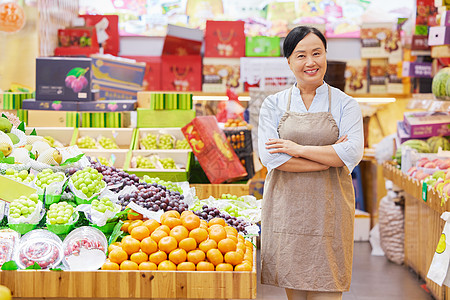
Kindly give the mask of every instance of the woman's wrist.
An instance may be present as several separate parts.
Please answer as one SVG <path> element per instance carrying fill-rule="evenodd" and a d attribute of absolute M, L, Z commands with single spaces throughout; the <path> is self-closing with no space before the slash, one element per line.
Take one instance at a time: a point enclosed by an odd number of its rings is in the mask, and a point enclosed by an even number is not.
<path fill-rule="evenodd" d="M 296 153 L 295 157 L 299 158 L 303 157 L 305 150 L 306 146 L 305 146 L 298 144 L 296 148 Z"/>

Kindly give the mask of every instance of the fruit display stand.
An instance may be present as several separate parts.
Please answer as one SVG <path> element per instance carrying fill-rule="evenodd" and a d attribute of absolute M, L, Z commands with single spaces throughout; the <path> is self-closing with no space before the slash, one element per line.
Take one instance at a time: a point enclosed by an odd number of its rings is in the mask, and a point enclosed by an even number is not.
<path fill-rule="evenodd" d="M 200 199 L 205 199 L 211 196 L 218 198 L 223 194 L 229 194 L 239 196 L 250 195 L 250 190 L 251 180 L 241 183 L 217 184 L 191 184 L 190 186 L 195 188 L 196 192 L 196 196 Z"/>
<path fill-rule="evenodd" d="M 137 150 L 141 149 L 142 150 L 147 149 L 141 144 L 141 140 L 145 138 L 148 134 L 151 134 L 155 136 L 162 135 L 171 135 L 176 141 L 181 140 L 179 141 L 185 140 L 185 138 L 181 130 L 181 128 L 174 128 L 168 127 L 170 128 L 140 128 L 136 129 L 136 135 L 133 150 Z M 190 149 L 189 145 L 188 147 L 188 151 Z M 174 149 L 172 150 L 176 150 L 178 149 Z"/>
<path fill-rule="evenodd" d="M 74 136 L 72 140 L 72 145 L 77 144 L 78 139 L 82 137 L 88 136 L 96 140 L 101 136 L 111 139 L 115 140 L 116 143 L 119 149 L 132 149 L 134 140 L 135 130 L 131 128 L 77 128 L 74 132 Z"/>
<path fill-rule="evenodd" d="M 90 157 L 94 159 L 97 159 L 104 158 L 110 162 L 113 161 L 112 167 L 113 166 L 120 169 L 124 169 L 127 158 L 127 156 L 131 154 L 129 150 L 121 149 L 117 150 L 113 150 L 85 149 L 81 149 L 81 151 L 86 154 L 85 155 Z M 114 159 L 111 157 L 114 156 Z"/>
<path fill-rule="evenodd" d="M 450 288 L 443 286 L 441 287 L 426 277 L 443 229 L 445 221 L 440 218 L 441 214 L 446 211 L 450 211 L 450 202 L 443 199 L 433 190 L 428 191 L 425 197 L 423 197 L 421 182 L 401 172 L 400 170 L 388 163 L 383 163 L 383 174 L 386 179 L 390 180 L 405 191 L 405 224 L 404 222 L 405 230 L 404 248 L 405 254 L 405 264 L 416 272 L 421 277 L 425 280 L 427 287 L 435 298 L 439 300 L 449 299 L 450 292 Z"/>
<path fill-rule="evenodd" d="M 43 136 L 50 136 L 56 140 L 63 144 L 63 146 L 68 146 L 72 144 L 72 141 L 74 133 L 77 129 L 76 128 L 68 127 L 30 127 L 26 129 L 26 134 L 29 135 L 34 129 L 38 135 Z"/>

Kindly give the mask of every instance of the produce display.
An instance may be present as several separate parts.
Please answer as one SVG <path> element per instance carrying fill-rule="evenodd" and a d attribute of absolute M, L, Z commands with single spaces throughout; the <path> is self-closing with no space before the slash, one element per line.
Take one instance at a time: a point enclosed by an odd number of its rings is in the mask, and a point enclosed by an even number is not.
<path fill-rule="evenodd" d="M 20 171 L 20 172 L 16 170 L 10 168 L 5 171 L 5 177 L 12 179 L 16 181 L 26 183 L 30 183 L 34 180 L 35 176 L 33 174 L 29 174 L 28 171 L 24 170 Z"/>
<path fill-rule="evenodd" d="M 80 191 L 89 198 L 103 189 L 104 185 L 102 182 L 103 175 L 96 170 L 90 167 L 87 167 L 83 169 L 75 172 L 70 178 L 75 188 Z"/>
<path fill-rule="evenodd" d="M 19 240 L 19 234 L 13 230 L 7 229 L 4 229 L 0 230 L 0 266 L 4 264 L 4 263 L 13 259 L 13 255 L 14 249 Z"/>
<path fill-rule="evenodd" d="M 143 177 L 143 181 L 146 183 L 151 184 L 155 183 L 158 185 L 165 186 L 167 190 L 180 192 L 178 193 L 182 194 L 183 193 L 182 189 L 176 184 L 170 181 L 166 181 L 162 180 L 159 178 L 158 177 L 152 178 L 147 175 L 144 175 Z"/>
<path fill-rule="evenodd" d="M 148 169 L 152 169 L 156 168 L 154 164 L 149 157 L 144 157 L 140 155 L 136 157 L 136 168 Z"/>
<path fill-rule="evenodd" d="M 37 194 L 33 194 L 28 197 L 26 196 L 21 196 L 17 199 L 11 202 L 9 208 L 9 216 L 12 218 L 17 218 L 15 219 L 22 217 L 26 218 L 28 217 L 36 210 L 39 199 Z"/>
<path fill-rule="evenodd" d="M 181 139 L 183 140 L 176 140 L 175 150 L 176 149 L 184 149 L 189 150 L 191 149 L 189 144 L 187 140 L 185 139 Z"/>
<path fill-rule="evenodd" d="M 236 119 L 229 119 L 225 122 L 224 126 L 227 127 L 239 127 L 246 126 L 249 124 L 246 121 L 241 119 L 242 118 L 238 118 Z"/>
<path fill-rule="evenodd" d="M 101 146 L 105 149 L 117 149 L 119 148 L 115 141 L 113 139 L 105 137 L 100 137 L 98 141 Z"/>
<path fill-rule="evenodd" d="M 50 224 L 67 224 L 71 218 L 74 212 L 74 210 L 73 206 L 64 201 L 63 202 L 55 203 L 51 204 L 48 211 L 47 212 L 47 222 Z"/>
<path fill-rule="evenodd" d="M 58 236 L 48 231 L 39 229 L 30 232 L 23 236 L 20 240 L 17 251 L 17 256 L 16 261 L 19 267 L 23 268 L 28 267 L 36 263 L 43 269 L 53 268 L 60 264 L 63 254 L 61 246 L 62 243 Z"/>
<path fill-rule="evenodd" d="M 43 189 L 50 185 L 51 183 L 56 182 L 60 182 L 65 180 L 65 175 L 61 172 L 54 173 L 53 170 L 49 169 L 44 169 L 43 171 L 37 174 L 35 184 L 42 189 Z"/>
<path fill-rule="evenodd" d="M 176 166 L 174 160 L 171 158 L 161 158 L 159 160 L 162 165 L 164 169 L 176 169 Z"/>
<path fill-rule="evenodd" d="M 172 135 L 168 134 L 163 134 L 159 136 L 157 144 L 158 149 L 173 149 L 174 147 L 174 139 Z"/>
<path fill-rule="evenodd" d="M 104 213 L 107 210 L 111 210 L 109 211 L 114 212 L 116 208 L 115 207 L 113 202 L 109 199 L 105 197 L 101 198 L 103 199 L 97 200 L 96 199 L 92 201 L 92 208 L 97 211 Z"/>
<path fill-rule="evenodd" d="M 98 148 L 96 142 L 92 137 L 88 136 L 82 136 L 84 137 L 80 137 L 77 141 L 77 144 L 79 148 L 88 149 L 96 149 Z"/>

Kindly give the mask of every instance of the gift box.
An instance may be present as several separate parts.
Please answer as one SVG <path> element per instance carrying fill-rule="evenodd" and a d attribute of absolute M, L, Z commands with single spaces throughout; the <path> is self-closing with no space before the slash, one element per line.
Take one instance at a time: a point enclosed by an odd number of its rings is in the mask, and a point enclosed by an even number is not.
<path fill-rule="evenodd" d="M 67 28 L 58 30 L 58 46 L 55 50 L 55 56 L 81 56 L 83 55 L 88 56 L 99 52 L 99 46 L 97 40 L 97 36 L 96 31 L 94 27 L 71 27 Z"/>
<path fill-rule="evenodd" d="M 88 58 L 46 57 L 36 58 L 36 100 L 71 101 L 91 101 L 91 80 L 92 60 Z"/>
<path fill-rule="evenodd" d="M 168 55 L 186 56 L 187 55 L 200 55 L 203 38 L 203 33 L 201 30 L 177 26 L 169 24 L 167 27 L 167 34 L 165 38 L 164 43 L 162 54 L 163 56 Z"/>
<path fill-rule="evenodd" d="M 361 60 L 350 60 L 346 61 L 346 66 L 345 77 L 346 83 L 345 88 L 345 92 L 351 94 L 364 94 L 368 92 L 368 76 L 367 71 L 368 69 L 367 64 L 367 60 Z"/>
<path fill-rule="evenodd" d="M 401 75 L 401 63 L 398 64 L 389 64 L 387 67 L 388 80 L 387 85 L 387 92 L 390 94 L 403 94 L 404 92 L 404 86 L 402 77 L 400 76 L 399 75 L 399 70 Z"/>
<path fill-rule="evenodd" d="M 244 88 L 240 76 L 240 59 L 236 58 L 203 58 L 203 83 L 202 88 L 203 92 L 218 92 L 225 93 L 227 89 L 232 88 L 236 92 L 243 92 Z"/>
<path fill-rule="evenodd" d="M 175 127 L 180 127 L 184 126 L 190 122 L 195 118 L 195 110 L 156 110 L 152 109 L 138 108 L 137 111 L 137 128 L 152 128 Z"/>
<path fill-rule="evenodd" d="M 400 41 L 398 36 L 394 32 L 392 23 L 363 23 L 361 27 L 361 58 L 387 58 L 391 52 L 399 49 Z"/>
<path fill-rule="evenodd" d="M 233 181 L 248 175 L 236 154 L 227 140 L 223 132 L 219 128 L 215 116 L 204 116 L 202 117 L 197 117 L 188 124 L 182 128 L 182 132 L 188 141 L 196 157 L 211 183 L 216 184 L 228 181 Z"/>
<path fill-rule="evenodd" d="M 440 26 L 450 26 L 450 11 L 446 11 L 441 13 L 440 14 Z"/>
<path fill-rule="evenodd" d="M 98 39 L 102 45 L 103 49 L 103 53 L 112 55 L 117 56 L 119 52 L 120 48 L 119 37 L 119 30 L 118 25 L 119 19 L 118 15 L 80 15 L 80 17 L 85 18 L 85 26 L 92 26 L 97 28 L 98 35 Z"/>
<path fill-rule="evenodd" d="M 245 44 L 244 21 L 210 21 L 209 19 L 206 23 L 205 36 L 205 46 L 204 57 L 245 57 Z"/>
<path fill-rule="evenodd" d="M 118 100 L 137 99 L 137 93 L 142 89 L 132 87 L 128 85 L 121 85 L 103 81 L 92 80 L 92 87 L 99 91 L 98 98 L 100 100 L 106 100 L 111 99 Z"/>
<path fill-rule="evenodd" d="M 130 112 L 80 112 L 80 127 L 91 128 L 89 127 L 104 128 L 127 128 L 131 126 L 131 121 Z"/>
<path fill-rule="evenodd" d="M 161 90 L 161 57 L 159 56 L 151 57 L 153 56 L 122 56 L 124 57 L 136 60 L 136 61 L 145 63 L 146 65 L 144 77 L 142 86 L 143 90 L 150 91 L 157 91 Z"/>
<path fill-rule="evenodd" d="M 80 111 L 92 111 L 111 112 L 128 111 L 132 111 L 136 110 L 137 100 L 99 100 L 101 101 L 86 102 L 82 103 L 78 103 L 77 110 Z"/>
<path fill-rule="evenodd" d="M 413 35 L 411 43 L 411 50 L 429 50 L 428 40 L 428 36 L 420 35 Z"/>
<path fill-rule="evenodd" d="M 22 107 L 23 100 L 31 98 L 35 98 L 34 97 L 33 93 L 15 92 L 2 92 L 4 93 L 0 93 L 0 109 L 11 110 L 21 109 Z"/>
<path fill-rule="evenodd" d="M 32 110 L 45 110 L 66 111 L 77 111 L 78 109 L 78 102 L 76 101 L 41 101 L 33 99 L 27 99 L 23 101 L 23 109 Z"/>
<path fill-rule="evenodd" d="M 103 82 L 112 85 L 124 85 L 129 86 L 129 89 L 141 89 L 146 67 L 145 63 L 141 63 L 134 60 L 106 55 L 91 55 L 92 60 L 93 80 Z"/>
<path fill-rule="evenodd" d="M 408 62 L 404 61 L 402 65 L 402 76 L 405 77 L 427 78 L 433 77 L 432 76 L 432 63 L 422 62 L 423 63 L 415 62 Z"/>
<path fill-rule="evenodd" d="M 53 111 L 43 110 L 27 110 L 27 117 L 28 119 L 27 126 L 32 127 L 80 127 L 80 116 L 78 112 Z"/>
<path fill-rule="evenodd" d="M 404 127 L 406 132 L 413 138 L 422 138 L 434 136 L 443 136 L 450 135 L 450 113 L 446 112 L 405 112 L 404 115 Z"/>
<path fill-rule="evenodd" d="M 446 45 L 450 44 L 450 26 L 437 26 L 429 28 L 428 43 L 429 46 Z"/>
<path fill-rule="evenodd" d="M 139 108 L 146 108 L 156 110 L 172 110 L 176 109 L 183 110 L 192 110 L 193 106 L 193 93 L 178 93 L 174 92 L 170 93 L 152 92 L 138 92 L 137 101 Z"/>
<path fill-rule="evenodd" d="M 201 87 L 202 61 L 201 56 L 181 56 L 168 55 L 162 56 L 161 79 L 162 77 L 161 88 L 165 91 L 201 91 Z"/>
<path fill-rule="evenodd" d="M 387 69 L 387 59 L 372 59 L 370 63 L 369 78 L 369 93 L 374 94 L 383 94 L 387 93 L 387 75 L 386 77 Z"/>
<path fill-rule="evenodd" d="M 246 37 L 245 48 L 245 56 L 250 57 L 275 57 L 280 56 L 280 38 L 278 37 L 256 36 L 254 37 Z"/>

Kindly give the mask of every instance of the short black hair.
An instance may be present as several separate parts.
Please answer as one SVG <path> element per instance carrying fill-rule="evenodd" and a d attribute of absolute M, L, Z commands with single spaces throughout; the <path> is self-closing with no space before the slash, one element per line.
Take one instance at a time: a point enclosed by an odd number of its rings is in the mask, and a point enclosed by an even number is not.
<path fill-rule="evenodd" d="M 317 28 L 308 26 L 298 26 L 291 30 L 284 40 L 283 45 L 284 57 L 289 58 L 292 53 L 297 45 L 304 37 L 310 33 L 312 33 L 319 37 L 323 43 L 326 51 L 327 47 L 327 42 L 325 37 L 324 36 Z"/>

